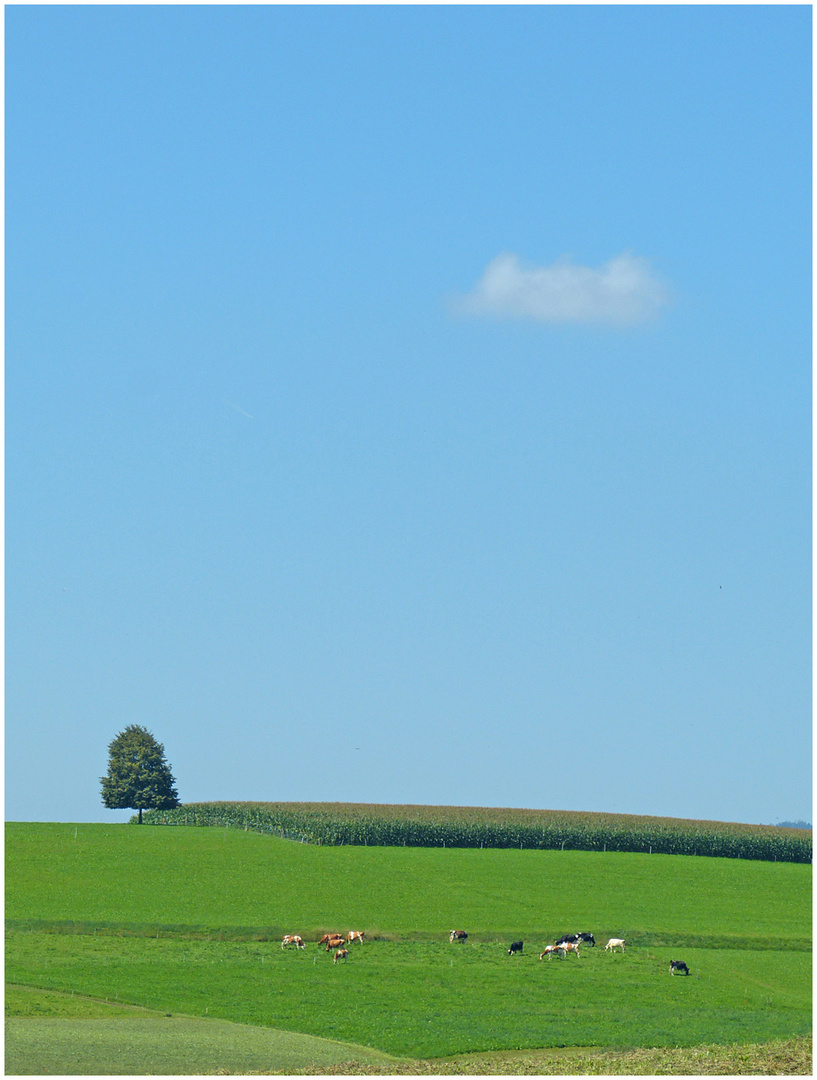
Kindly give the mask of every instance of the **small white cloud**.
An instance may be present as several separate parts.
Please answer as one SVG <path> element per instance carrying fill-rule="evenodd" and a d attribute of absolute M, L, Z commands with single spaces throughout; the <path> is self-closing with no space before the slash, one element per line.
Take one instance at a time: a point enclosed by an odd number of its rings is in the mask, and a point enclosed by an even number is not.
<path fill-rule="evenodd" d="M 480 280 L 470 292 L 453 300 L 451 307 L 454 312 L 462 315 L 526 318 L 553 323 L 602 323 L 623 326 L 641 323 L 655 316 L 670 301 L 667 289 L 651 272 L 647 260 L 627 253 L 617 256 L 598 268 L 579 266 L 565 259 L 544 267 L 523 264 L 515 254 L 503 253 L 489 263 Z"/>

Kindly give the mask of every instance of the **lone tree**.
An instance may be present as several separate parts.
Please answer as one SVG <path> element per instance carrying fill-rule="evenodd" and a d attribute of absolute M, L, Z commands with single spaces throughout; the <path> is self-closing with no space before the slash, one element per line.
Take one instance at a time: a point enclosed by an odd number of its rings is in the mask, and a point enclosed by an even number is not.
<path fill-rule="evenodd" d="M 175 788 L 175 780 L 165 759 L 164 748 L 146 728 L 136 725 L 129 725 L 113 739 L 109 746 L 109 763 L 107 776 L 101 778 L 103 804 L 109 809 L 121 809 L 126 808 L 138 810 L 141 825 L 143 809 L 168 809 L 179 805 L 178 793 Z"/>

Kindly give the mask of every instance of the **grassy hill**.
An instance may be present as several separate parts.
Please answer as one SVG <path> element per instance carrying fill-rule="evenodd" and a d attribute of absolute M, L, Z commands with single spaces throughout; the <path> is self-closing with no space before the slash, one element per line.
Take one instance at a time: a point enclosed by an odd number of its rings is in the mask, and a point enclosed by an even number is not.
<path fill-rule="evenodd" d="M 11 823 L 6 827 L 7 979 L 14 984 L 208 1021 L 214 1020 L 353 1044 L 408 1059 L 552 1047 L 619 1048 L 747 1044 L 808 1035 L 811 1023 L 811 868 L 803 864 L 610 852 L 341 847 L 311 846 L 233 829 Z M 561 933 L 580 930 L 627 939 L 625 955 L 589 949 L 578 959 L 538 961 L 538 951 Z M 365 929 L 368 941 L 338 965 L 314 943 L 323 931 Z M 305 951 L 282 951 L 282 933 L 300 933 L 309 943 Z M 685 959 L 693 973 L 688 979 L 668 976 L 670 958 Z M 468 942 L 452 946 L 446 936 L 453 927 L 469 930 Z M 526 943 L 522 956 L 507 956 L 508 943 L 521 937 Z"/>

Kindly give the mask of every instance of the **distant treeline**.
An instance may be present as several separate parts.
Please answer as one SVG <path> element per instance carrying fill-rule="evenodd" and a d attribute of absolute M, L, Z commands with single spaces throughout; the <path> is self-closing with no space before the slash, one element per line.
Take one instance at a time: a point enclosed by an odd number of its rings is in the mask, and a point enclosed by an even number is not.
<path fill-rule="evenodd" d="M 646 852 L 808 863 L 812 860 L 812 831 L 782 827 L 615 814 L 562 811 L 431 806 L 318 803 L 213 802 L 188 804 L 169 810 L 154 810 L 144 813 L 144 824 L 223 827 L 250 830 L 308 843 L 331 845 L 512 848 Z"/>

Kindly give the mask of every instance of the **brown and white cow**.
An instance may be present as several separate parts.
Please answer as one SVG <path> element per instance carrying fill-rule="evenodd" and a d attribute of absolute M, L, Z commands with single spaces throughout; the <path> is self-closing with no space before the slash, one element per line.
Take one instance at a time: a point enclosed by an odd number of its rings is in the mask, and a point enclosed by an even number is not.
<path fill-rule="evenodd" d="M 579 944 L 577 943 L 565 942 L 555 947 L 561 959 L 564 959 L 568 953 L 574 953 L 578 959 L 580 954 L 579 949 Z"/>
<path fill-rule="evenodd" d="M 456 941 L 463 941 L 467 939 L 468 935 L 465 931 L 459 930 L 451 930 L 449 937 L 450 942 L 452 943 Z"/>
<path fill-rule="evenodd" d="M 336 951 L 334 955 L 333 962 L 337 963 L 339 959 L 346 960 L 348 957 L 348 949 L 342 948 Z"/>
<path fill-rule="evenodd" d="M 326 947 L 326 952 L 338 949 L 345 945 L 345 937 L 338 935 L 329 938 Z"/>
<path fill-rule="evenodd" d="M 299 935 L 286 934 L 282 940 L 282 949 L 289 945 L 294 945 L 300 949 L 306 948 L 302 939 Z"/>
<path fill-rule="evenodd" d="M 350 944 L 356 941 L 363 944 L 364 932 L 354 931 L 349 930 L 346 940 L 347 944 Z"/>
<path fill-rule="evenodd" d="M 342 939 L 342 935 L 336 932 L 334 933 L 330 933 L 324 934 L 318 942 L 318 946 L 328 943 L 331 939 L 338 938 Z"/>
<path fill-rule="evenodd" d="M 549 961 L 553 954 L 559 951 L 559 946 L 553 945 L 547 945 L 542 952 L 539 957 L 540 960 L 545 959 L 546 956 Z"/>

